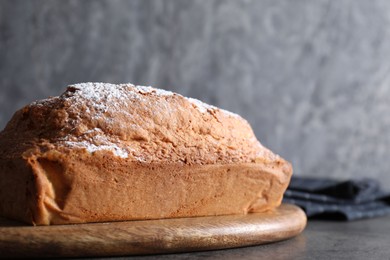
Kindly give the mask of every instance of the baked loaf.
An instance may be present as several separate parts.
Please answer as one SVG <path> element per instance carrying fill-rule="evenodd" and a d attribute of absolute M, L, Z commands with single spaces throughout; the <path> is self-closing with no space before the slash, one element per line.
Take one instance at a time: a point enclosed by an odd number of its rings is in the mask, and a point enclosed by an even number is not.
<path fill-rule="evenodd" d="M 17 111 L 0 135 L 0 215 L 34 225 L 42 225 L 167 218 L 231 214 L 243 214 L 268 210 L 278 206 L 292 174 L 292 168 L 290 164 L 261 145 L 256 138 L 249 124 L 238 115 L 168 91 L 128 84 L 83 83 L 70 86 L 61 96 L 37 101 Z"/>

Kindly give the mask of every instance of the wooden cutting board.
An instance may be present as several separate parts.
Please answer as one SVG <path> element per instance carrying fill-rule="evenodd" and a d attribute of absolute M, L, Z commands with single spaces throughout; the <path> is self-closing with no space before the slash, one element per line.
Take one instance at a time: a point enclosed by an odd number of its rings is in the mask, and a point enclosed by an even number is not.
<path fill-rule="evenodd" d="M 49 226 L 21 226 L 20 223 L 12 222 L 2 219 L 0 223 L 0 257 L 75 257 L 98 256 L 110 256 L 152 254 L 208 250 L 258 245 L 283 240 L 298 235 L 304 228 L 306 224 L 306 216 L 301 209 L 292 205 L 284 204 L 275 210 L 263 213 L 254 213 L 246 215 L 237 215 L 156 220 L 65 225 Z"/>

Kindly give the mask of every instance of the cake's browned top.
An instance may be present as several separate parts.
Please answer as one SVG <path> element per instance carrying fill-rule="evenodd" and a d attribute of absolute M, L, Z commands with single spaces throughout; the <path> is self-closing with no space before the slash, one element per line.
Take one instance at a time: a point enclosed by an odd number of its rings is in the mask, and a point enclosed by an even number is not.
<path fill-rule="evenodd" d="M 256 138 L 249 124 L 240 116 L 190 98 L 186 98 L 178 94 L 149 87 L 137 86 L 126 84 L 117 85 L 102 83 L 83 83 L 71 86 L 60 96 L 35 102 L 23 108 L 17 112 L 0 135 L 0 156 L 10 156 L 14 153 L 31 149 L 39 149 L 43 151 L 54 148 L 61 151 L 69 149 L 81 149 L 92 153 L 100 151 L 109 151 L 123 160 L 136 161 L 143 163 L 162 162 L 193 164 L 199 164 L 261 162 L 273 164 L 286 163 L 283 159 L 262 146 Z"/>

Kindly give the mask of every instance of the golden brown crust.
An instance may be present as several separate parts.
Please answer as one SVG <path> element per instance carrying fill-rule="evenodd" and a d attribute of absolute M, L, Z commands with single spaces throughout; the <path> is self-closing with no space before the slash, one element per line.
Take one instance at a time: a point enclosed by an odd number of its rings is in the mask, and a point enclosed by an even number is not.
<path fill-rule="evenodd" d="M 0 188 L 6 191 L 0 192 L 0 215 L 39 225 L 196 216 L 244 213 L 269 209 L 279 205 L 292 173 L 290 164 L 261 145 L 247 122 L 237 115 L 174 93 L 147 87 L 134 86 L 130 84 L 116 85 L 100 83 L 86 83 L 70 86 L 61 96 L 35 102 L 16 112 L 14 116 L 0 135 Z M 15 201 L 11 198 L 16 191 L 20 195 Z"/>

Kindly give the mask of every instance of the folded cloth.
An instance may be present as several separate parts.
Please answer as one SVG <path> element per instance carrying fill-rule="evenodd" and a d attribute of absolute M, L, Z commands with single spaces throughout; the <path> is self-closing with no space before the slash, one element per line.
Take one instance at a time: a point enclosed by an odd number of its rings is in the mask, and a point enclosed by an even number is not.
<path fill-rule="evenodd" d="M 294 204 L 304 209 L 308 217 L 318 217 L 324 219 L 353 220 L 376 217 L 390 214 L 390 193 L 382 191 L 379 184 L 376 180 L 370 179 L 360 179 L 344 181 L 340 181 L 323 178 L 295 177 L 291 179 L 290 185 L 284 195 L 283 202 Z"/>

